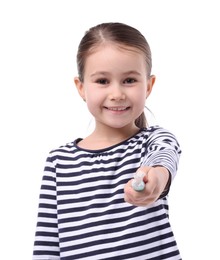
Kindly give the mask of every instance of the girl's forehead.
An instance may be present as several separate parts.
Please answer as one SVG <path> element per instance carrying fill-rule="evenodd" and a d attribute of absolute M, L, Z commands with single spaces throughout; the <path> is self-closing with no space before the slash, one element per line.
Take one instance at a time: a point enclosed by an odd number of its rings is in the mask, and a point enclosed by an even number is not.
<path fill-rule="evenodd" d="M 145 59 L 143 53 L 139 51 L 135 48 L 129 48 L 123 45 L 111 45 L 107 44 L 109 45 L 104 45 L 98 46 L 91 52 L 87 55 L 84 66 L 84 73 L 88 75 L 92 75 L 96 73 L 101 71 L 110 72 L 113 74 L 117 74 L 124 73 L 128 71 L 138 71 L 142 74 L 146 74 L 147 67 Z"/>
<path fill-rule="evenodd" d="M 105 44 L 102 44 L 93 49 L 87 56 L 86 59 L 85 64 L 88 64 L 88 62 L 94 66 L 98 63 L 102 65 L 104 64 L 104 65 L 108 64 L 109 65 L 114 63 L 114 67 L 117 64 L 121 63 L 125 64 L 127 61 L 127 66 L 129 62 L 134 64 L 141 63 L 145 63 L 145 58 L 142 52 L 136 48 L 126 46 L 126 45 Z"/>
<path fill-rule="evenodd" d="M 89 49 L 88 55 L 93 54 L 96 52 L 102 51 L 103 50 L 107 48 L 112 49 L 113 49 L 124 52 L 132 52 L 144 55 L 142 51 L 136 47 L 127 45 L 125 44 L 118 43 L 110 41 L 108 42 L 103 42 L 96 45 Z"/>

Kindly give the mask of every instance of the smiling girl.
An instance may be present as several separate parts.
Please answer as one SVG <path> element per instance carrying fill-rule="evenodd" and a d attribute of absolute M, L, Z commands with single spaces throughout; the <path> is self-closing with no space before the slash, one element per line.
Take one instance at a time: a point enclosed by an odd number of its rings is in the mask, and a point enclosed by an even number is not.
<path fill-rule="evenodd" d="M 136 29 L 128 25 L 120 23 L 103 23 L 91 28 L 86 32 L 79 45 L 77 56 L 78 74 L 74 79 L 79 94 L 86 103 L 88 109 L 95 119 L 95 126 L 93 132 L 85 138 L 78 138 L 72 142 L 51 151 L 47 159 L 41 187 L 38 220 L 33 256 L 33 260 L 64 260 L 83 259 L 96 260 L 101 259 L 110 260 L 154 260 L 165 259 L 180 260 L 181 258 L 168 217 L 168 204 L 167 197 L 171 183 L 176 175 L 181 151 L 179 144 L 175 136 L 169 131 L 159 126 L 148 126 L 144 111 L 147 99 L 151 92 L 155 81 L 155 76 L 151 75 L 151 69 L 152 65 L 150 48 L 144 36 Z M 132 182 L 136 172 L 141 171 L 143 175 L 143 187 L 141 191 L 136 190 Z"/>

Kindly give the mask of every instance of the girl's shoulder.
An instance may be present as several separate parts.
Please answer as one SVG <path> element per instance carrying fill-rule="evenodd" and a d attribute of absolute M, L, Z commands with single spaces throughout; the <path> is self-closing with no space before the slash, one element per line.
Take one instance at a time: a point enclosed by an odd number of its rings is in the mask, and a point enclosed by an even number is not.
<path fill-rule="evenodd" d="M 153 126 L 146 127 L 141 129 L 141 132 L 146 135 L 150 136 L 161 135 L 165 134 L 169 134 L 173 135 L 173 133 L 169 130 L 161 126 L 157 125 L 153 125 Z"/>
<path fill-rule="evenodd" d="M 65 143 L 50 150 L 49 152 L 49 156 L 54 157 L 54 156 L 57 157 L 57 156 L 59 157 L 60 155 L 64 156 L 68 154 L 73 154 L 75 153 L 77 149 L 77 145 L 76 145 L 79 140 L 81 140 L 81 138 L 76 138 L 75 140 L 68 142 Z"/>
<path fill-rule="evenodd" d="M 142 129 L 140 133 L 141 133 L 142 137 L 149 142 L 153 140 L 160 140 L 160 142 L 177 143 L 178 146 L 179 144 L 176 135 L 171 131 L 168 129 L 158 125 L 153 125 L 155 126 L 150 126 Z"/>

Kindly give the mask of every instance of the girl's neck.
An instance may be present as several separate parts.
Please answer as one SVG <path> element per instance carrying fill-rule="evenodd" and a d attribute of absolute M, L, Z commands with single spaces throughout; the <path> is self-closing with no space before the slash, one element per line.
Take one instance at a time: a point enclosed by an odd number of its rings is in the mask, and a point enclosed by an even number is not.
<path fill-rule="evenodd" d="M 115 145 L 123 141 L 128 139 L 137 133 L 140 129 L 136 126 L 120 128 L 113 128 L 102 126 L 104 127 L 96 127 L 94 131 L 91 134 L 77 144 L 82 148 L 89 149 L 93 150 L 102 149 Z"/>

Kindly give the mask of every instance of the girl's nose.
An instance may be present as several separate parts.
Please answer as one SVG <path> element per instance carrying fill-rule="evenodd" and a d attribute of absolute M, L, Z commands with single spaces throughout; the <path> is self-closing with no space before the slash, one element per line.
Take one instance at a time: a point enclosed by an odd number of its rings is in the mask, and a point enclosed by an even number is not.
<path fill-rule="evenodd" d="M 117 101 L 126 99 L 125 98 L 125 94 L 121 86 L 113 86 L 111 89 L 110 95 L 109 96 L 111 100 L 115 100 Z"/>

